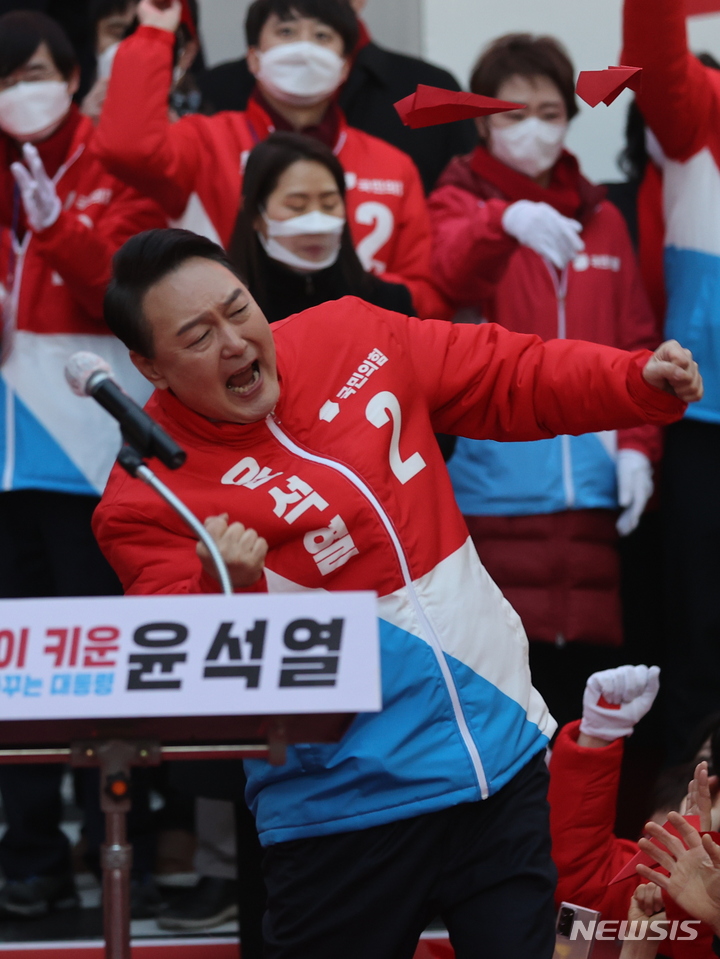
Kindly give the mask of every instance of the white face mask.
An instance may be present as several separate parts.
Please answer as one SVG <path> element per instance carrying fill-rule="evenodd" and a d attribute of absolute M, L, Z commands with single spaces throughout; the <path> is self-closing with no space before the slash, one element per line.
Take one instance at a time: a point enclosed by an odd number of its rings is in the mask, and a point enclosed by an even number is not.
<path fill-rule="evenodd" d="M 260 63 L 257 79 L 273 97 L 282 102 L 296 106 L 312 106 L 330 97 L 341 84 L 345 61 L 333 51 L 308 40 L 277 45 L 264 52 L 258 52 Z"/>
<path fill-rule="evenodd" d="M 71 99 L 66 83 L 59 81 L 26 82 L 22 81 L 0 93 L 0 128 L 13 137 L 28 137 L 42 134 L 46 131 L 51 132 L 70 109 Z"/>
<path fill-rule="evenodd" d="M 318 211 L 283 220 L 270 219 L 264 212 L 262 216 L 267 228 L 267 238 L 258 231 L 258 238 L 269 257 L 302 272 L 317 272 L 333 265 L 337 260 L 341 247 L 343 230 L 346 222 L 344 218 L 328 215 Z M 333 237 L 332 250 L 324 260 L 318 261 L 309 260 L 294 253 L 278 241 L 275 237 L 293 237 L 307 235 L 320 235 Z"/>
<path fill-rule="evenodd" d="M 114 60 L 120 45 L 119 41 L 108 47 L 96 57 L 96 71 L 98 80 L 106 80 L 110 77 Z"/>
<path fill-rule="evenodd" d="M 536 117 L 529 117 L 508 127 L 490 127 L 489 150 L 498 159 L 514 169 L 532 178 L 536 177 L 550 169 L 555 163 L 561 154 L 568 127 L 567 122 L 562 124 L 540 120 Z"/>

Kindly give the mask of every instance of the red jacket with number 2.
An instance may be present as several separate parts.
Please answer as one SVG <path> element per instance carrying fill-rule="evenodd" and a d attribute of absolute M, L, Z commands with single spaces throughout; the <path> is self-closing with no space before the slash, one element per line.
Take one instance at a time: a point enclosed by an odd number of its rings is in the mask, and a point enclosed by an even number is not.
<path fill-rule="evenodd" d="M 116 176 L 157 200 L 176 225 L 187 227 L 228 247 L 240 206 L 243 168 L 249 151 L 273 132 L 272 121 L 260 104 L 251 99 L 245 112 L 226 111 L 212 116 L 190 114 L 173 124 L 168 120 L 167 97 L 172 75 L 173 34 L 151 27 L 143 27 L 122 43 L 114 63 L 112 75 L 94 147 L 103 162 Z M 366 269 L 409 288 L 417 315 L 449 318 L 449 306 L 431 283 L 431 239 L 429 218 L 421 178 L 411 158 L 393 146 L 348 125 L 336 106 L 340 121 L 334 152 L 345 170 L 347 219 L 358 256 Z"/>
<path fill-rule="evenodd" d="M 503 786 L 545 746 L 556 725 L 530 682 L 526 638 L 519 619 L 480 564 L 457 506 L 434 432 L 500 439 L 536 439 L 560 433 L 678 419 L 685 407 L 677 398 L 648 386 L 641 373 L 649 352 L 628 353 L 584 342 L 542 342 L 538 337 L 513 334 L 496 325 L 473 326 L 404 317 L 349 297 L 302 312 L 272 326 L 282 393 L 273 414 L 254 424 L 208 421 L 165 392 L 156 393 L 146 408 L 188 452 L 186 465 L 175 474 L 158 466 L 158 472 L 200 518 L 223 513 L 256 529 L 270 544 L 264 573 L 269 591 L 328 590 L 375 590 L 378 594 L 382 660 L 383 712 L 358 716 L 338 745 L 293 747 L 283 768 L 250 762 L 247 793 L 264 844 L 370 827 L 485 798 Z M 116 469 L 95 516 L 94 528 L 101 546 L 129 593 L 218 592 L 218 584 L 202 573 L 192 533 L 148 488 Z"/>

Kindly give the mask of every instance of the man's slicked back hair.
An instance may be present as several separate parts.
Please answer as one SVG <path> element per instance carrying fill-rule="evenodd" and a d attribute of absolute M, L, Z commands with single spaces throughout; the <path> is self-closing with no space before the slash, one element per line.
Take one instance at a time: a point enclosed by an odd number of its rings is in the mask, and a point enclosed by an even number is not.
<path fill-rule="evenodd" d="M 316 19 L 334 29 L 343 39 L 345 55 L 350 55 L 357 44 L 359 33 L 357 18 L 348 0 L 255 0 L 248 9 L 245 25 L 247 43 L 248 47 L 257 47 L 263 27 L 269 18 L 274 14 L 281 20 L 289 20 L 297 16 Z"/>
<path fill-rule="evenodd" d="M 26 63 L 42 43 L 46 44 L 56 67 L 67 81 L 78 64 L 77 56 L 71 42 L 62 28 L 54 19 L 38 11 L 13 11 L 0 16 L 0 78 L 7 77 Z"/>
<path fill-rule="evenodd" d="M 154 356 L 152 330 L 144 315 L 143 300 L 148 291 L 165 277 L 179 268 L 187 261 L 194 258 L 202 258 L 221 264 L 244 282 L 222 248 L 207 238 L 186 230 L 176 229 L 152 229 L 139 234 L 126 241 L 113 258 L 113 276 L 104 299 L 104 316 L 107 326 L 130 350 L 150 359 Z"/>

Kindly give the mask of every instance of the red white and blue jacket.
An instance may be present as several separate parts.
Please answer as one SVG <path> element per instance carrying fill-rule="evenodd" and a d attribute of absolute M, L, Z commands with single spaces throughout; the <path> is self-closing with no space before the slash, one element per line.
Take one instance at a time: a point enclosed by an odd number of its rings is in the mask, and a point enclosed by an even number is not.
<path fill-rule="evenodd" d="M 243 170 L 248 153 L 274 130 L 270 116 L 252 98 L 245 112 L 226 111 L 212 116 L 190 114 L 173 124 L 168 120 L 167 95 L 171 86 L 174 34 L 151 27 L 142 27 L 122 43 L 116 57 L 95 145 L 98 155 L 113 173 L 158 201 L 174 224 L 205 235 L 226 248 L 230 242 L 240 205 Z M 424 192 L 418 171 L 409 156 L 389 144 L 348 125 L 338 108 L 340 123 L 334 150 L 345 171 L 347 219 L 358 255 L 365 269 L 409 287 L 418 315 L 446 318 L 450 309 L 430 281 L 431 236 Z"/>
<path fill-rule="evenodd" d="M 624 0 L 624 46 L 621 62 L 643 68 L 642 90 L 635 96 L 646 120 L 662 147 L 666 158 L 662 169 L 665 226 L 665 281 L 667 294 L 666 335 L 678 339 L 691 350 L 704 371 L 705 397 L 688 411 L 688 417 L 712 423 L 720 422 L 720 72 L 703 65 L 688 49 L 685 0 Z"/>
<path fill-rule="evenodd" d="M 91 400 L 73 395 L 64 378 L 64 367 L 72 353 L 83 349 L 100 355 L 107 360 L 137 400 L 144 401 L 150 392 L 131 364 L 125 347 L 107 330 L 102 317 L 103 296 L 111 275 L 111 257 L 127 238 L 143 230 L 167 225 L 160 207 L 108 173 L 89 149 L 95 131 L 90 119 L 73 115 L 69 121 L 75 126 L 65 159 L 53 178 L 64 209 L 55 224 L 36 235 L 26 227 L 19 242 L 12 228 L 25 225 L 19 194 L 9 164 L 20 157 L 10 139 L 0 135 L 0 278 L 4 292 L 3 319 L 5 346 L 0 378 L 0 490 L 37 489 L 76 494 L 100 495 L 120 446 L 120 432 L 110 417 Z"/>
<path fill-rule="evenodd" d="M 379 595 L 383 710 L 358 716 L 339 744 L 293 746 L 283 768 L 256 761 L 248 763 L 248 797 L 264 844 L 365 828 L 481 799 L 498 792 L 548 741 L 556 726 L 530 680 L 526 637 L 519 618 L 482 567 L 457 506 L 434 432 L 483 438 L 533 440 L 557 434 L 670 421 L 681 417 L 685 406 L 669 394 L 648 387 L 641 374 L 649 352 L 630 353 L 576 341 L 543 343 L 537 336 L 513 334 L 494 324 L 474 326 L 403 317 L 350 297 L 303 312 L 272 326 L 282 391 L 276 408 L 266 419 L 250 425 L 208 421 L 166 392 L 155 392 L 146 409 L 189 453 L 179 472 L 157 471 L 200 518 L 224 512 L 257 530 L 269 543 L 264 586 L 270 591 L 327 590 L 375 590 Z M 130 594 L 219 592 L 218 584 L 202 572 L 191 531 L 151 491 L 116 468 L 94 517 L 98 542 Z"/>

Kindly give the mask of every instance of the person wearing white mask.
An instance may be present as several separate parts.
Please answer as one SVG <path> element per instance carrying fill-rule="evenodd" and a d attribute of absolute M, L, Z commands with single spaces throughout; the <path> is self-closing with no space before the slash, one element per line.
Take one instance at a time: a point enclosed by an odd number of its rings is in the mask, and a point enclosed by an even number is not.
<path fill-rule="evenodd" d="M 103 355 L 140 400 L 146 396 L 122 345 L 103 323 L 102 304 L 114 252 L 131 234 L 165 222 L 160 209 L 106 172 L 90 150 L 94 128 L 71 101 L 80 80 L 77 59 L 67 36 L 54 20 L 38 12 L 17 11 L 0 17 L 0 272 L 2 299 L 2 351 L 0 369 L 0 475 L 0 597 L 103 595 L 121 592 L 116 578 L 101 555 L 89 523 L 117 452 L 120 435 L 112 422 L 75 399 L 63 384 L 63 368 L 70 354 L 83 349 Z M 0 843 L 0 867 L 7 881 L 0 893 L 0 917 L 35 917 L 77 902 L 67 839 L 59 828 L 61 767 L 0 767 L 0 784 L 8 827 Z"/>
<path fill-rule="evenodd" d="M 656 327 L 622 215 L 605 198 L 605 191 L 584 179 L 575 157 L 564 147 L 569 124 L 578 111 L 572 63 L 554 38 L 515 34 L 495 40 L 480 57 L 471 77 L 471 91 L 520 104 L 517 110 L 477 120 L 481 143 L 472 154 L 451 161 L 430 199 L 436 281 L 465 319 L 497 321 L 513 331 L 539 335 L 542 339 L 581 338 L 630 350 L 657 344 Z M 660 456 L 660 433 L 652 427 L 529 443 L 499 444 L 460 439 L 449 467 L 457 498 L 483 562 L 519 612 L 531 640 L 531 664 L 536 684 L 561 724 L 577 714 L 586 674 L 613 664 L 613 648 L 622 642 L 617 536 L 634 530 L 653 491 L 653 464 Z"/>
<path fill-rule="evenodd" d="M 139 29 L 121 44 L 113 68 L 106 104 L 98 127 L 98 153 L 110 171 L 160 201 L 173 224 L 199 232 L 228 248 L 240 206 L 244 160 L 255 145 L 275 131 L 303 132 L 333 149 L 347 176 L 346 215 L 352 239 L 364 269 L 409 288 L 417 316 L 449 318 L 449 307 L 432 282 L 430 225 L 421 179 L 411 159 L 396 148 L 348 125 L 337 103 L 337 94 L 348 73 L 358 34 L 358 22 L 348 0 L 256 0 L 249 8 L 246 21 L 249 68 L 258 81 L 245 112 L 228 111 L 212 116 L 184 116 L 175 125 L 168 122 L 166 104 L 172 78 L 172 37 L 181 19 L 181 0 L 174 0 L 163 9 L 152 0 L 141 0 L 138 6 Z"/>
<path fill-rule="evenodd" d="M 81 110 L 96 123 L 99 119 L 106 94 L 108 82 L 116 52 L 122 39 L 130 30 L 135 19 L 137 4 L 137 0 L 91 0 L 88 11 L 88 17 L 93 35 L 96 62 L 92 86 L 82 99 Z"/>
<path fill-rule="evenodd" d="M 345 216 L 345 179 L 341 165 L 330 149 L 318 141 L 295 133 L 275 133 L 252 150 L 248 159 L 243 184 L 243 205 L 229 249 L 231 258 L 248 283 L 270 323 L 312 306 L 351 294 L 379 306 L 408 314 L 412 312 L 412 301 L 405 286 L 386 282 L 363 269 L 352 244 Z"/>

